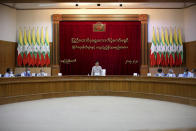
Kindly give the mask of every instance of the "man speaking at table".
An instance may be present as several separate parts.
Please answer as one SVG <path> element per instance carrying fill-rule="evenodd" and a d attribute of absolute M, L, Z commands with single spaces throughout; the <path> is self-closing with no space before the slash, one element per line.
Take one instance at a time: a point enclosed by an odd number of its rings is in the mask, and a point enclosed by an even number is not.
<path fill-rule="evenodd" d="M 103 67 L 99 66 L 99 61 L 96 61 L 95 65 L 92 67 L 91 76 L 101 76 L 102 74 L 102 68 Z"/>

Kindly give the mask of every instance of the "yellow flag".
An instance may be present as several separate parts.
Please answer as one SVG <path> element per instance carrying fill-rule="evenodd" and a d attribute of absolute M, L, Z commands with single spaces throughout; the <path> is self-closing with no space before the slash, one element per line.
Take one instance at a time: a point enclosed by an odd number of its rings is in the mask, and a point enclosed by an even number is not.
<path fill-rule="evenodd" d="M 48 28 L 46 28 L 45 39 L 46 44 L 49 45 L 49 41 L 48 34 Z"/>
<path fill-rule="evenodd" d="M 165 30 L 165 42 L 168 46 L 169 44 L 168 31 L 166 27 Z"/>
<path fill-rule="evenodd" d="M 31 38 L 31 32 L 29 27 L 28 34 L 28 42 L 31 46 L 32 43 Z"/>
<path fill-rule="evenodd" d="M 35 45 L 36 44 L 35 35 L 35 28 L 33 26 L 32 35 L 32 44 Z"/>
<path fill-rule="evenodd" d="M 178 31 L 179 37 L 179 44 L 182 45 L 182 42 L 181 31 L 179 27 Z"/>
<path fill-rule="evenodd" d="M 178 44 L 178 42 L 176 29 L 175 27 L 174 34 L 174 41 L 177 46 Z"/>
<path fill-rule="evenodd" d="M 27 45 L 27 39 L 26 28 L 24 30 L 24 45 Z"/>
<path fill-rule="evenodd" d="M 23 45 L 23 41 L 21 28 L 19 28 L 19 38 L 18 43 L 21 45 Z"/>
<path fill-rule="evenodd" d="M 158 26 L 156 32 L 157 44 L 160 44 L 159 33 Z"/>
<path fill-rule="evenodd" d="M 162 45 L 165 45 L 165 41 L 164 36 L 163 28 L 161 28 L 161 41 Z"/>
<path fill-rule="evenodd" d="M 44 38 L 43 27 L 41 29 L 41 44 L 44 45 Z"/>
<path fill-rule="evenodd" d="M 154 27 L 153 28 L 153 33 L 152 42 L 155 46 L 156 44 L 156 39 Z"/>
<path fill-rule="evenodd" d="M 39 32 L 39 28 L 37 27 L 36 40 L 37 44 L 40 45 L 40 39 Z"/>
<path fill-rule="evenodd" d="M 173 37 L 172 32 L 172 28 L 170 26 L 170 37 L 169 41 L 170 45 L 173 45 Z"/>

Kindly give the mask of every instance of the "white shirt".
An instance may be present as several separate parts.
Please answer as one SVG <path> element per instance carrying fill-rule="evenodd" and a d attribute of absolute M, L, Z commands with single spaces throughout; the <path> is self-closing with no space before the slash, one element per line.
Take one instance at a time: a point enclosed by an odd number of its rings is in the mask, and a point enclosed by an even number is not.
<path fill-rule="evenodd" d="M 164 77 L 166 75 L 163 73 L 159 73 L 155 74 L 155 77 Z"/>
<path fill-rule="evenodd" d="M 168 77 L 175 77 L 177 76 L 173 73 L 169 73 L 165 76 Z"/>
<path fill-rule="evenodd" d="M 4 75 L 4 77 L 10 77 L 10 74 L 6 72 Z"/>
<path fill-rule="evenodd" d="M 47 76 L 47 73 L 43 72 L 41 72 L 36 75 L 38 76 Z"/>
<path fill-rule="evenodd" d="M 102 72 L 102 67 L 100 66 L 94 66 L 92 67 L 91 76 L 101 76 Z"/>

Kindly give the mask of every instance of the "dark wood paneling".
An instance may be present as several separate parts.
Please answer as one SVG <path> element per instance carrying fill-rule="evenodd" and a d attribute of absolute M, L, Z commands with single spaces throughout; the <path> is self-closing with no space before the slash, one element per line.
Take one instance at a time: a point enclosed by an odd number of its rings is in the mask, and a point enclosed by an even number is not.
<path fill-rule="evenodd" d="M 15 68 L 16 58 L 16 42 L 11 42 L 0 40 L 0 74 L 4 74 L 6 70 L 6 68 Z"/>
<path fill-rule="evenodd" d="M 57 97 L 73 96 L 94 95 L 118 96 L 122 96 L 143 98 L 161 100 L 174 102 L 192 105 L 196 105 L 196 82 L 194 78 L 187 79 L 185 78 L 169 78 L 147 77 L 142 77 L 120 76 L 94 77 L 83 76 L 66 76 L 62 77 L 46 77 L 38 78 L 40 77 L 16 78 L 0 78 L 0 104 L 12 103 L 22 101 L 39 99 Z"/>
<path fill-rule="evenodd" d="M 186 66 L 190 69 L 191 69 L 195 68 L 196 70 L 196 41 L 192 41 L 194 42 L 189 42 L 185 43 L 185 50 L 186 56 L 185 54 Z"/>

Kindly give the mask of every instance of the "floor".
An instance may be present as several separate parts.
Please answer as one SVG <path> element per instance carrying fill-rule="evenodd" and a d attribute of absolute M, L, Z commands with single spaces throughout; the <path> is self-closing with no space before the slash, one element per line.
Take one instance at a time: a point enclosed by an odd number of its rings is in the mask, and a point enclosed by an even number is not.
<path fill-rule="evenodd" d="M 0 105 L 0 131 L 144 131 L 151 130 L 155 131 L 160 130 L 181 129 L 193 128 L 196 129 L 196 107 L 188 106 L 186 105 L 154 100 L 125 97 L 99 96 L 83 96 L 81 97 L 67 97 L 61 98 L 47 99 L 17 103 L 4 105 Z"/>

